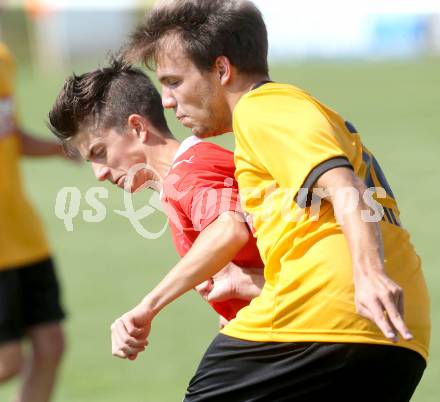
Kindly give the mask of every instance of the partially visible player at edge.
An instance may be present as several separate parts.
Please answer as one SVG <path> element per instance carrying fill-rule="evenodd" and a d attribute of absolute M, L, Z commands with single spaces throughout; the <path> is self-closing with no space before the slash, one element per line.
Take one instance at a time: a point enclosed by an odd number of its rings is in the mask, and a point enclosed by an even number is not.
<path fill-rule="evenodd" d="M 165 107 L 173 109 L 179 121 L 203 138 L 233 131 L 236 142 L 235 156 L 236 176 L 245 210 L 252 216 L 260 252 L 264 262 L 266 283 L 260 295 L 248 306 L 242 309 L 214 340 L 189 386 L 186 401 L 243 400 L 285 401 L 322 400 L 377 400 L 377 390 L 383 390 L 383 401 L 408 401 L 425 369 L 430 334 L 429 298 L 419 259 L 410 241 L 408 232 L 402 227 L 395 198 L 375 158 L 363 145 L 356 129 L 339 115 L 299 88 L 270 81 L 267 61 L 268 45 L 266 28 L 261 13 L 252 2 L 245 0 L 169 0 L 157 2 L 132 36 L 127 56 L 156 66 L 157 76 L 162 85 L 162 100 Z M 384 209 L 383 221 L 369 222 L 362 218 L 362 210 L 369 210 L 362 197 L 367 187 L 381 187 L 386 196 L 378 199 Z M 323 201 L 317 222 L 308 209 L 307 197 L 311 190 L 317 188 L 328 194 Z M 145 339 L 153 312 L 162 305 L 152 304 L 149 311 L 133 319 L 140 324 L 138 339 Z M 360 197 L 356 209 L 346 210 L 345 197 L 340 196 L 347 188 L 356 190 Z M 114 354 L 127 359 L 122 342 Z M 114 337 L 128 336 L 114 333 Z"/>
<path fill-rule="evenodd" d="M 138 191 L 147 186 L 159 191 L 171 228 L 174 244 L 182 259 L 159 285 L 131 313 L 144 310 L 151 300 L 171 293 L 175 298 L 182 292 L 197 286 L 199 292 L 225 320 L 229 320 L 254 297 L 260 293 L 264 280 L 262 273 L 263 266 L 255 241 L 244 219 L 240 222 L 230 217 L 242 213 L 238 196 L 238 187 L 234 177 L 233 153 L 214 144 L 200 141 L 197 137 L 190 137 L 180 144 L 168 129 L 160 96 L 146 74 L 114 58 L 109 66 L 80 75 L 68 77 L 49 115 L 50 126 L 54 134 L 64 142 L 68 148 L 79 151 L 84 158 L 91 162 L 97 180 L 107 180 L 130 192 Z"/>
<path fill-rule="evenodd" d="M 64 316 L 60 302 L 59 287 L 51 255 L 40 221 L 25 196 L 22 187 L 19 166 L 20 156 L 65 156 L 60 143 L 35 138 L 26 133 L 20 128 L 15 111 L 13 83 L 15 68 L 11 54 L 5 45 L 0 42 L 0 223 L 1 227 L 0 242 L 0 384 L 22 374 L 22 384 L 13 402 L 48 402 L 52 394 L 64 348 L 64 338 L 61 322 Z M 25 339 L 30 341 L 30 350 L 26 353 L 22 348 L 21 342 Z"/>

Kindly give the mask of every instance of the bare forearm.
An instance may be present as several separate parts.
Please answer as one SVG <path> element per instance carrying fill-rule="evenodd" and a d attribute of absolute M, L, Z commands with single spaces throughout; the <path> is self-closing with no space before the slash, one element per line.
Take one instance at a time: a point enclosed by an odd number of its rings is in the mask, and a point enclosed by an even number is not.
<path fill-rule="evenodd" d="M 363 211 L 368 211 L 369 207 L 365 202 L 363 197 L 366 190 L 366 186 L 360 179 L 356 177 L 352 171 L 346 168 L 338 168 L 324 174 L 318 181 L 316 186 L 323 189 L 332 205 L 336 219 L 340 224 L 348 243 L 353 263 L 353 267 L 354 271 L 360 270 L 364 272 L 371 269 L 378 270 L 383 270 L 383 244 L 380 227 L 378 222 L 371 222 L 363 218 Z"/>
<path fill-rule="evenodd" d="M 345 168 L 337 168 L 323 174 L 316 185 L 331 193 L 330 199 L 337 219 L 341 224 L 342 229 L 348 243 L 352 259 L 354 286 L 355 291 L 354 298 L 356 310 L 360 315 L 373 321 L 380 329 L 387 338 L 395 342 L 398 340 L 398 332 L 406 340 L 411 340 L 412 336 L 403 319 L 404 311 L 404 300 L 403 289 L 385 274 L 383 242 L 379 222 L 369 222 L 363 219 L 362 210 L 369 210 L 363 201 L 363 196 L 366 189 L 364 184 L 355 176 L 353 172 Z M 350 201 L 347 208 L 347 199 Z"/>
<path fill-rule="evenodd" d="M 161 309 L 187 291 L 211 277 L 225 266 L 248 241 L 249 233 L 246 224 L 242 222 L 238 214 L 230 212 L 224 214 L 205 229 L 199 236 L 188 253 L 170 272 L 154 290 L 147 295 L 141 303 L 118 319 L 111 325 L 112 337 L 112 352 L 114 356 L 134 360 L 139 353 L 143 351 L 148 343 L 147 339 L 151 329 L 151 322 Z M 207 258 L 208 254 L 212 258 Z"/>
<path fill-rule="evenodd" d="M 245 224 L 237 220 L 238 218 L 235 214 L 229 213 L 226 219 L 218 219 L 205 229 L 199 236 L 190 250 L 168 274 L 160 283 L 157 287 L 144 298 L 143 303 L 150 310 L 156 314 L 163 308 L 184 293 L 192 289 L 197 285 L 210 278 L 223 268 L 238 252 L 247 242 L 249 234 Z"/>
<path fill-rule="evenodd" d="M 353 268 L 355 275 L 358 270 L 364 274 L 368 274 L 369 270 L 375 270 L 383 271 L 383 264 L 384 256 L 382 236 L 380 226 L 378 222 L 368 222 L 362 218 L 362 211 L 366 211 L 369 207 L 365 203 L 362 198 L 365 188 L 361 183 L 354 181 L 352 184 L 353 188 L 357 191 L 360 196 L 356 207 L 348 213 L 345 203 L 341 202 L 341 198 L 333 197 L 333 208 L 336 216 L 339 222 L 343 222 L 342 230 L 348 242 L 353 264 Z"/>
<path fill-rule="evenodd" d="M 34 137 L 20 130 L 19 134 L 21 143 L 21 152 L 23 156 L 37 157 L 62 156 L 64 152 L 61 144 L 55 141 L 47 140 L 42 139 Z"/>

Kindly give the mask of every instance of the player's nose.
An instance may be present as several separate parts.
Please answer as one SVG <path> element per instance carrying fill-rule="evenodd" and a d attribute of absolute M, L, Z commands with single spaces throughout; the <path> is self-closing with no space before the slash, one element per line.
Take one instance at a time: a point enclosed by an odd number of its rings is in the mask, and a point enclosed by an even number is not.
<path fill-rule="evenodd" d="M 103 181 L 109 178 L 110 169 L 107 167 L 103 165 L 93 162 L 92 163 L 92 168 L 95 176 L 99 181 Z"/>
<path fill-rule="evenodd" d="M 162 104 L 165 109 L 173 109 L 177 107 L 177 102 L 175 98 L 172 94 L 170 90 L 165 87 L 163 87 L 162 90 Z"/>

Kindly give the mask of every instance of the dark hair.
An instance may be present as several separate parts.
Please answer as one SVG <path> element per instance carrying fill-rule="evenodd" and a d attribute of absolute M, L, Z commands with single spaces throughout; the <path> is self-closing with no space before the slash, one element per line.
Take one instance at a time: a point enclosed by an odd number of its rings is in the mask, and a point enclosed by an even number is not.
<path fill-rule="evenodd" d="M 166 135 L 169 131 L 165 118 L 160 94 L 145 73 L 118 58 L 112 58 L 108 67 L 97 69 L 78 76 L 74 74 L 67 78 L 50 112 L 48 125 L 51 131 L 65 144 L 77 134 L 80 129 L 108 129 L 113 128 L 119 130 L 126 128 L 128 117 L 132 114 L 138 114 L 149 119 L 152 125 Z"/>
<path fill-rule="evenodd" d="M 217 57 L 226 56 L 239 71 L 244 73 L 268 75 L 268 64 L 267 60 L 268 48 L 267 30 L 261 12 L 251 1 L 245 0 L 164 0 L 159 2 L 146 15 L 144 20 L 133 33 L 126 49 L 125 56 L 128 60 L 141 61 L 152 69 L 152 61 L 157 61 L 157 56 L 164 38 L 175 33 L 179 38 L 187 55 L 201 71 L 211 70 Z"/>

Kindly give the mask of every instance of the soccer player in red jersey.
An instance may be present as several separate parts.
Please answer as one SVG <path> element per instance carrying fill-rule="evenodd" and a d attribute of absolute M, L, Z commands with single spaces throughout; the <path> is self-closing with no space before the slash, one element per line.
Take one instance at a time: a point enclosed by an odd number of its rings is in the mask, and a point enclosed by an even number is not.
<path fill-rule="evenodd" d="M 196 287 L 199 292 L 225 320 L 229 320 L 256 295 L 260 292 L 264 279 L 262 273 L 263 264 L 248 224 L 239 204 L 238 188 L 234 176 L 235 169 L 232 152 L 213 144 L 203 142 L 194 137 L 187 138 L 181 145 L 171 134 L 164 117 L 161 97 L 146 75 L 129 65 L 114 60 L 109 67 L 68 78 L 49 115 L 50 126 L 53 132 L 68 148 L 78 150 L 84 158 L 92 162 L 95 175 L 100 180 L 108 180 L 131 193 L 146 187 L 160 189 L 164 208 L 169 218 L 175 246 L 182 258 L 157 287 L 137 306 L 115 322 L 113 347 L 116 351 L 123 333 L 138 325 L 137 318 L 147 305 L 149 311 L 153 308 L 156 314 L 169 303 L 187 291 Z M 131 346 L 126 351 L 133 360 L 146 344 L 139 344 L 133 336 Z"/>

